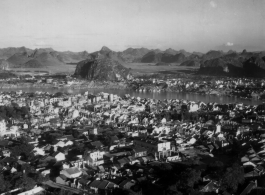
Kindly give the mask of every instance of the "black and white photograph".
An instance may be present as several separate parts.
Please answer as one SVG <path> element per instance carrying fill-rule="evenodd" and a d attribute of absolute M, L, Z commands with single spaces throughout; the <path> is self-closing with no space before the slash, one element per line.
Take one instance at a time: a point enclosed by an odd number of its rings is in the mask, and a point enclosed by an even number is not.
<path fill-rule="evenodd" d="M 265 0 L 0 0 L 0 195 L 265 195 Z"/>

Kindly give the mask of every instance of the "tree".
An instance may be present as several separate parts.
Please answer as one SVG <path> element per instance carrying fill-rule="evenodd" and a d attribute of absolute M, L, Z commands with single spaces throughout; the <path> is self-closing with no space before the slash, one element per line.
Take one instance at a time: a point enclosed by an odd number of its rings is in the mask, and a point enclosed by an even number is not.
<path fill-rule="evenodd" d="M 194 169 L 188 168 L 187 170 L 181 173 L 180 178 L 180 183 L 183 187 L 187 189 L 189 188 L 193 188 L 195 184 L 199 182 L 201 179 L 201 172 Z"/>
<path fill-rule="evenodd" d="M 0 192 L 5 192 L 10 190 L 11 186 L 11 185 L 10 181 L 6 180 L 3 175 L 2 173 L 0 176 Z"/>
<path fill-rule="evenodd" d="M 93 134 L 90 134 L 89 137 L 89 139 L 93 141 L 97 141 L 97 136 Z"/>
<path fill-rule="evenodd" d="M 220 161 L 214 161 L 213 163 L 209 164 L 208 169 L 211 173 L 212 175 L 218 179 L 221 178 L 224 173 L 223 174 L 224 170 L 224 164 Z"/>
<path fill-rule="evenodd" d="M 12 148 L 11 149 L 11 156 L 15 157 L 16 158 L 17 158 L 22 155 L 23 156 L 27 159 L 32 157 L 35 155 L 32 152 L 32 151 L 34 147 L 31 145 L 26 143 L 22 143 L 22 144 L 15 146 Z"/>
<path fill-rule="evenodd" d="M 236 192 L 239 184 L 242 184 L 244 181 L 244 171 L 242 167 L 241 167 L 237 164 L 233 164 L 233 166 L 228 168 L 227 169 L 225 173 L 222 178 L 221 183 L 221 189 L 225 191 L 225 190 L 232 193 Z"/>

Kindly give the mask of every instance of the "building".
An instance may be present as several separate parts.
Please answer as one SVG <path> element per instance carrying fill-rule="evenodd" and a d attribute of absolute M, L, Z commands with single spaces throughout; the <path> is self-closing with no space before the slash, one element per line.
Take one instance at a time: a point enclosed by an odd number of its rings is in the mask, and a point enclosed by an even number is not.
<path fill-rule="evenodd" d="M 6 124 L 5 120 L 1 120 L 3 121 L 0 121 L 0 135 L 4 135 L 6 132 Z"/>
<path fill-rule="evenodd" d="M 82 173 L 79 169 L 75 167 L 70 167 L 72 168 L 64 169 L 61 171 L 60 170 L 60 174 L 61 174 L 67 177 L 68 178 L 76 178 L 82 175 Z"/>
<path fill-rule="evenodd" d="M 171 148 L 171 142 L 167 141 L 161 141 L 146 139 L 136 139 L 132 142 L 134 142 L 135 147 L 142 147 L 147 149 L 148 153 L 154 153 L 152 154 L 161 153 L 167 153 Z"/>

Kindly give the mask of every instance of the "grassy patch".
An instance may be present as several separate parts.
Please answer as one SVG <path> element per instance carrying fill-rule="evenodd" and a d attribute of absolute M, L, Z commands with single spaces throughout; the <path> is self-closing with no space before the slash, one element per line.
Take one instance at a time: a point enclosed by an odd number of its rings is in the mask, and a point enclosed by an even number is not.
<path fill-rule="evenodd" d="M 163 65 L 159 66 L 154 63 L 128 63 L 123 65 L 126 66 L 124 67 L 130 68 L 133 75 L 153 74 L 195 74 L 198 69 L 198 67 L 179 66 L 179 64 L 177 63 L 173 64 L 173 63 L 169 66 L 167 66 Z"/>

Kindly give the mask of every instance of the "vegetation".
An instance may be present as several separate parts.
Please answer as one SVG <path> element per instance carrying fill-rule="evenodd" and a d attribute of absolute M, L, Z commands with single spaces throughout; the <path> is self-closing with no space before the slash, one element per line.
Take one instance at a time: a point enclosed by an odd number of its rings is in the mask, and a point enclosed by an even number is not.
<path fill-rule="evenodd" d="M 18 119 L 23 119 L 28 118 L 30 114 L 29 112 L 29 108 L 24 106 L 23 107 L 19 107 L 18 104 L 14 103 L 13 103 L 9 106 L 0 106 L 0 117 L 5 119 L 8 120 L 11 118 Z"/>
<path fill-rule="evenodd" d="M 0 193 L 6 192 L 11 190 L 14 189 L 29 190 L 33 188 L 37 185 L 43 183 L 41 182 L 46 181 L 50 178 L 42 176 L 39 172 L 36 171 L 35 167 L 29 164 L 20 164 L 16 162 L 18 161 L 12 161 L 12 160 L 7 163 L 8 162 L 2 162 L 0 163 L 0 167 L 2 171 L 0 174 Z M 22 160 L 29 160 L 34 157 L 33 156 L 32 149 L 33 151 L 33 146 L 27 143 L 27 139 L 28 138 L 24 137 L 22 139 L 18 140 L 19 141 L 11 146 L 10 145 L 11 157 L 16 158 Z"/>

